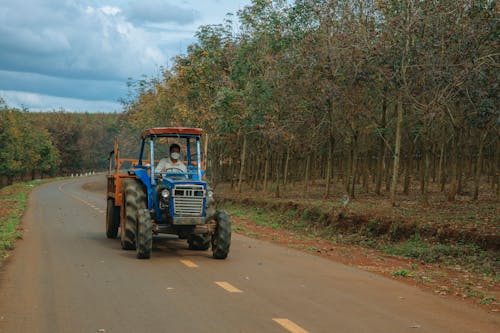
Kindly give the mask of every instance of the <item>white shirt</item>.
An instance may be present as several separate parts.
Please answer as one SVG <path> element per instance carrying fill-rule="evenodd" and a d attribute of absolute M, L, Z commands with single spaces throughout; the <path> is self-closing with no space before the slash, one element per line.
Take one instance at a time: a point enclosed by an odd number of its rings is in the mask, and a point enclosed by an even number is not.
<path fill-rule="evenodd" d="M 161 172 L 168 172 L 179 173 L 182 171 L 183 173 L 187 173 L 187 168 L 182 161 L 178 160 L 175 164 L 170 158 L 162 158 L 158 163 L 156 167 L 156 171 Z"/>

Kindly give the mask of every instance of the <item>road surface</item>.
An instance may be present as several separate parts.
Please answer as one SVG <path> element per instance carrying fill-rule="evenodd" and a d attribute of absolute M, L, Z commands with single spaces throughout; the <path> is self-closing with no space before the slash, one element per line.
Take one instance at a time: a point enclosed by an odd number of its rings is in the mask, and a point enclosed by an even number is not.
<path fill-rule="evenodd" d="M 104 228 L 106 202 L 103 193 L 85 191 L 81 186 L 87 182 L 105 181 L 103 175 L 55 182 L 36 188 L 30 197 L 28 210 L 23 219 L 24 239 L 17 242 L 15 250 L 0 272 L 0 332 L 268 332 L 455 332 L 500 332 L 498 316 L 473 306 L 427 293 L 410 286 L 380 276 L 287 248 L 233 234 L 232 249 L 227 260 L 213 260 L 210 252 L 188 251 L 186 241 L 158 238 L 150 260 L 136 260 L 134 251 L 122 251 L 118 240 L 106 240 Z"/>

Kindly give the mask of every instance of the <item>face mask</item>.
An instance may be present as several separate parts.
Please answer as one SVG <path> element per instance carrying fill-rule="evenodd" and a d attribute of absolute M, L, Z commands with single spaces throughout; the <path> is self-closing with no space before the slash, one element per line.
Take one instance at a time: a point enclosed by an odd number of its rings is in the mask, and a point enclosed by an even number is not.
<path fill-rule="evenodd" d="M 171 158 L 175 160 L 178 160 L 180 156 L 180 154 L 176 152 L 172 152 L 174 153 L 171 153 Z"/>

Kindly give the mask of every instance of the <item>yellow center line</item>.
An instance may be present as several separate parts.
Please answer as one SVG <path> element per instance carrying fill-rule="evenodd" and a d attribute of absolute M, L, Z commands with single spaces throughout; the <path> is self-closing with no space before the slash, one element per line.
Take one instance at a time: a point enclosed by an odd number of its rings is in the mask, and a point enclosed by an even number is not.
<path fill-rule="evenodd" d="M 273 318 L 273 322 L 274 321 L 290 332 L 295 333 L 308 333 L 308 331 L 304 329 L 288 319 L 284 318 Z"/>
<path fill-rule="evenodd" d="M 181 263 L 190 268 L 196 268 L 199 266 L 193 262 L 189 260 L 180 260 Z"/>
<path fill-rule="evenodd" d="M 216 284 L 227 291 L 233 293 L 241 293 L 243 292 L 239 289 L 231 285 L 230 283 L 221 281 L 216 281 L 215 284 Z"/>

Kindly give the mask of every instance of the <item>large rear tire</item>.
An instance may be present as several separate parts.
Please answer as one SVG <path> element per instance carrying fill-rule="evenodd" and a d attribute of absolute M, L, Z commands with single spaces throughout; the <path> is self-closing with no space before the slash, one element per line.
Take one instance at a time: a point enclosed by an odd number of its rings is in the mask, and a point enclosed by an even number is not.
<path fill-rule="evenodd" d="M 146 208 L 147 204 L 146 199 L 146 195 L 142 185 L 137 179 L 125 179 L 123 183 L 122 191 L 123 195 L 122 208 L 121 218 L 122 216 L 121 229 L 121 245 L 124 250 L 136 250 L 137 219 L 139 210 Z"/>
<path fill-rule="evenodd" d="M 190 250 L 196 250 L 203 251 L 208 250 L 211 244 L 211 239 L 209 234 L 193 234 L 188 237 L 188 246 Z"/>
<path fill-rule="evenodd" d="M 114 239 L 117 237 L 120 224 L 120 208 L 115 206 L 115 200 L 112 198 L 108 198 L 107 203 L 106 226 L 106 234 L 107 238 Z"/>
<path fill-rule="evenodd" d="M 212 251 L 214 259 L 226 259 L 229 252 L 231 241 L 231 222 L 230 217 L 227 212 L 223 211 L 217 211 L 215 214 L 216 226 L 214 234 L 212 236 Z"/>
<path fill-rule="evenodd" d="M 151 255 L 152 249 L 152 226 L 151 217 L 148 209 L 140 209 L 138 213 L 137 223 L 136 246 L 136 255 L 138 259 L 149 259 Z"/>

